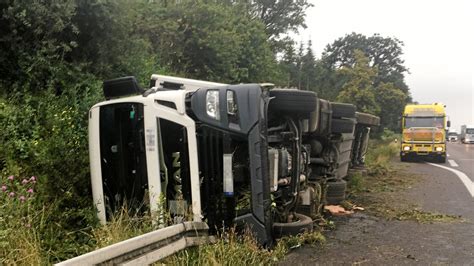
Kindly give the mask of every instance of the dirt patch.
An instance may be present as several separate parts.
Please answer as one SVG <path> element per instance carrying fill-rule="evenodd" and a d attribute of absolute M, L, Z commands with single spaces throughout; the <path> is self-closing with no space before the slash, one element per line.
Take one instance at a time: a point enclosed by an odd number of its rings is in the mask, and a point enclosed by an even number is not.
<path fill-rule="evenodd" d="M 355 204 L 364 207 L 369 215 L 380 217 L 390 220 L 410 220 L 422 223 L 457 222 L 464 220 L 459 216 L 440 213 L 423 210 L 418 204 L 412 202 L 409 198 L 404 196 L 404 193 L 418 183 L 425 181 L 425 177 L 408 171 L 403 165 L 393 162 L 391 167 L 375 174 L 370 173 L 365 176 L 356 173 L 349 177 L 349 185 L 348 202 L 344 204 Z"/>

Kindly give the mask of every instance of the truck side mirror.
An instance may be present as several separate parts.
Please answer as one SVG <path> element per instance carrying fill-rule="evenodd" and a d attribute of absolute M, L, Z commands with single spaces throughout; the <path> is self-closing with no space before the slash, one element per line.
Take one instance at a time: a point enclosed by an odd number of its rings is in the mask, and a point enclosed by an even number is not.
<path fill-rule="evenodd" d="M 449 120 L 447 122 L 447 127 L 450 128 L 451 124 Z"/>

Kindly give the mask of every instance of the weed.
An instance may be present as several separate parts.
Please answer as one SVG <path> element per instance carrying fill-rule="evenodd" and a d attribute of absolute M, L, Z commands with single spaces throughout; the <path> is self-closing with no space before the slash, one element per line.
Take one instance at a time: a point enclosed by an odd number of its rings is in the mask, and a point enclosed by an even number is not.
<path fill-rule="evenodd" d="M 350 190 L 350 192 L 360 192 L 365 189 L 364 184 L 364 176 L 360 173 L 356 173 L 352 175 L 349 177 L 348 187 Z"/>
<path fill-rule="evenodd" d="M 407 210 L 401 210 L 397 212 L 396 219 L 399 220 L 412 220 L 416 221 L 420 223 L 427 223 L 448 222 L 457 222 L 462 221 L 461 217 L 460 216 L 450 215 L 433 212 L 428 212 L 418 209 L 411 209 Z"/>

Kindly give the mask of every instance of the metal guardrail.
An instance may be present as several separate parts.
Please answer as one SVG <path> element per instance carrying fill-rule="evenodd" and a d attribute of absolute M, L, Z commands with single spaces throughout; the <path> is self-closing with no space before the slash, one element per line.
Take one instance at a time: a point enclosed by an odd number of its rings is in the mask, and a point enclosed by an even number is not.
<path fill-rule="evenodd" d="M 160 260 L 188 247 L 209 243 L 214 241 L 214 236 L 208 236 L 208 225 L 203 222 L 185 222 L 183 223 L 174 225 L 164 228 L 139 236 L 93 251 L 71 259 L 55 264 L 60 266 L 85 265 L 147 265 Z"/>

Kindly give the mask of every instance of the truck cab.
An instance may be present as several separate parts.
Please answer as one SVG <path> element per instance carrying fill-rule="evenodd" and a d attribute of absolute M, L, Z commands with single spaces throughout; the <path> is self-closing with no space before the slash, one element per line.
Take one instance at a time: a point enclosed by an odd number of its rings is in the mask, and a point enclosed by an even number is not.
<path fill-rule="evenodd" d="M 467 144 L 474 143 L 474 125 L 462 125 L 461 128 L 461 135 L 460 133 L 461 142 Z"/>
<path fill-rule="evenodd" d="M 446 139 L 447 133 L 446 128 L 451 123 L 446 119 L 445 106 L 439 103 L 432 104 L 410 104 L 405 107 L 402 119 L 402 139 L 400 149 L 400 157 L 403 162 L 411 158 L 430 158 L 442 163 L 446 162 Z"/>

